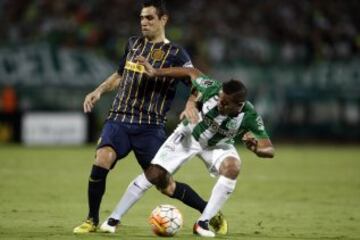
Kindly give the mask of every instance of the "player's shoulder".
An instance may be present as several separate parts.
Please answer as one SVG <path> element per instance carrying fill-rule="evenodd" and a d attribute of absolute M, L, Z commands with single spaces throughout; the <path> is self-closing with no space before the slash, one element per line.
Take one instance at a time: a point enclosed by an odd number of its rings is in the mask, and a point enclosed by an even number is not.
<path fill-rule="evenodd" d="M 222 86 L 220 82 L 206 75 L 200 75 L 200 76 L 193 80 L 192 82 L 194 87 L 203 95 L 202 97 L 202 101 L 206 101 L 212 97 L 216 95 L 218 95 L 221 90 Z"/>
<path fill-rule="evenodd" d="M 132 45 L 133 47 L 136 43 L 145 41 L 145 38 L 143 36 L 139 36 L 133 35 L 135 36 L 130 36 L 128 39 L 128 45 L 132 47 Z"/>
<path fill-rule="evenodd" d="M 179 56 L 184 56 L 188 58 L 190 58 L 190 56 L 186 49 L 182 46 L 176 43 L 172 43 L 172 47 L 176 50 L 176 54 Z"/>
<path fill-rule="evenodd" d="M 251 119 L 252 118 L 257 118 L 259 115 L 254 106 L 250 101 L 246 101 L 242 111 L 243 112 L 245 113 L 246 117 Z"/>
<path fill-rule="evenodd" d="M 193 65 L 191 61 L 191 59 L 188 53 L 185 49 L 185 48 L 178 44 L 173 42 L 170 42 L 166 44 L 170 45 L 169 46 L 169 54 L 172 58 L 175 63 L 175 66 L 189 67 L 193 67 Z"/>
<path fill-rule="evenodd" d="M 174 50 L 174 53 L 178 56 L 185 56 L 189 58 L 189 55 L 187 51 L 184 47 L 177 43 L 171 42 L 169 42 L 170 47 Z"/>
<path fill-rule="evenodd" d="M 245 104 L 243 108 L 243 112 L 253 113 L 255 112 L 256 114 L 256 111 L 254 105 L 249 101 L 245 101 Z"/>
<path fill-rule="evenodd" d="M 187 53 L 187 52 L 184 47 L 177 43 L 173 42 L 169 42 L 169 44 L 171 47 L 179 52 L 183 53 Z"/>

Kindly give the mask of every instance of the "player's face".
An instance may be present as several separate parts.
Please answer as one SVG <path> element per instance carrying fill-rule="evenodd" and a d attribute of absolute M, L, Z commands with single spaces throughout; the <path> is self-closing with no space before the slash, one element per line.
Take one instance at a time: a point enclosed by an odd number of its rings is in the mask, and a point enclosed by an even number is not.
<path fill-rule="evenodd" d="M 151 6 L 150 7 L 146 7 L 142 9 L 140 16 L 141 24 L 141 30 L 144 37 L 151 39 L 155 38 L 161 34 L 164 30 L 167 19 L 167 16 L 165 15 L 160 18 L 157 14 L 157 11 L 155 7 Z"/>
<path fill-rule="evenodd" d="M 236 116 L 240 113 L 242 109 L 245 104 L 244 102 L 240 102 L 235 98 L 234 97 L 223 92 L 221 92 L 219 96 L 218 109 L 220 114 L 225 115 L 232 116 Z"/>

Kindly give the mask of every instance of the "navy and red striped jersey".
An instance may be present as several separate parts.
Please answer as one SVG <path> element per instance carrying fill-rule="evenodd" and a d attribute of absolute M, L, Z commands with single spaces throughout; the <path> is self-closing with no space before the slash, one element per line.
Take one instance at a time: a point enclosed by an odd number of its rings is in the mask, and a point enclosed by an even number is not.
<path fill-rule="evenodd" d="M 191 61 L 185 50 L 175 44 L 168 42 L 164 42 L 152 43 L 148 41 L 143 37 L 131 37 L 128 41 L 124 54 L 120 61 L 118 72 L 123 78 L 120 84 L 111 108 L 109 112 L 108 119 L 129 123 L 140 124 L 150 124 L 163 125 L 166 120 L 166 114 L 170 107 L 176 92 L 176 86 L 179 81 L 183 81 L 188 87 L 192 84 L 186 79 L 178 79 L 166 77 L 162 77 L 150 78 L 143 73 L 144 67 L 136 63 L 134 59 L 138 56 L 144 56 L 154 68 L 183 67 L 192 67 Z"/>

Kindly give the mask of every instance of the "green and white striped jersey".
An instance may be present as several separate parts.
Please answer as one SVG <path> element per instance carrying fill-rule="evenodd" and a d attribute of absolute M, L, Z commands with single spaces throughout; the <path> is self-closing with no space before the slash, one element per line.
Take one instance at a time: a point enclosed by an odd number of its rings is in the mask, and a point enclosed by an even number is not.
<path fill-rule="evenodd" d="M 222 84 L 218 81 L 210 78 L 204 75 L 203 75 L 192 81 L 192 84 L 201 95 L 199 100 L 202 104 L 202 108 L 200 112 L 200 121 L 196 124 L 190 124 L 193 136 L 203 147 L 209 147 L 225 143 L 234 144 L 234 137 L 239 135 L 241 138 L 246 132 L 250 131 L 258 138 L 268 138 L 262 119 L 257 113 L 251 103 L 247 101 L 242 110 L 236 117 L 230 117 L 225 115 L 221 115 L 218 110 L 218 106 L 219 94 L 222 88 Z"/>

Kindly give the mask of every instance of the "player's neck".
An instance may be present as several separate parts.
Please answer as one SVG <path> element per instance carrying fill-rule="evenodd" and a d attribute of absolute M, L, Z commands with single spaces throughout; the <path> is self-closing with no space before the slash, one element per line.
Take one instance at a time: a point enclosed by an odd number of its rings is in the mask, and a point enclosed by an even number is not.
<path fill-rule="evenodd" d="M 167 43 L 170 41 L 165 37 L 165 33 L 163 31 L 162 33 L 158 35 L 151 38 L 147 37 L 146 36 L 146 40 L 152 43 L 156 43 L 161 42 Z"/>

